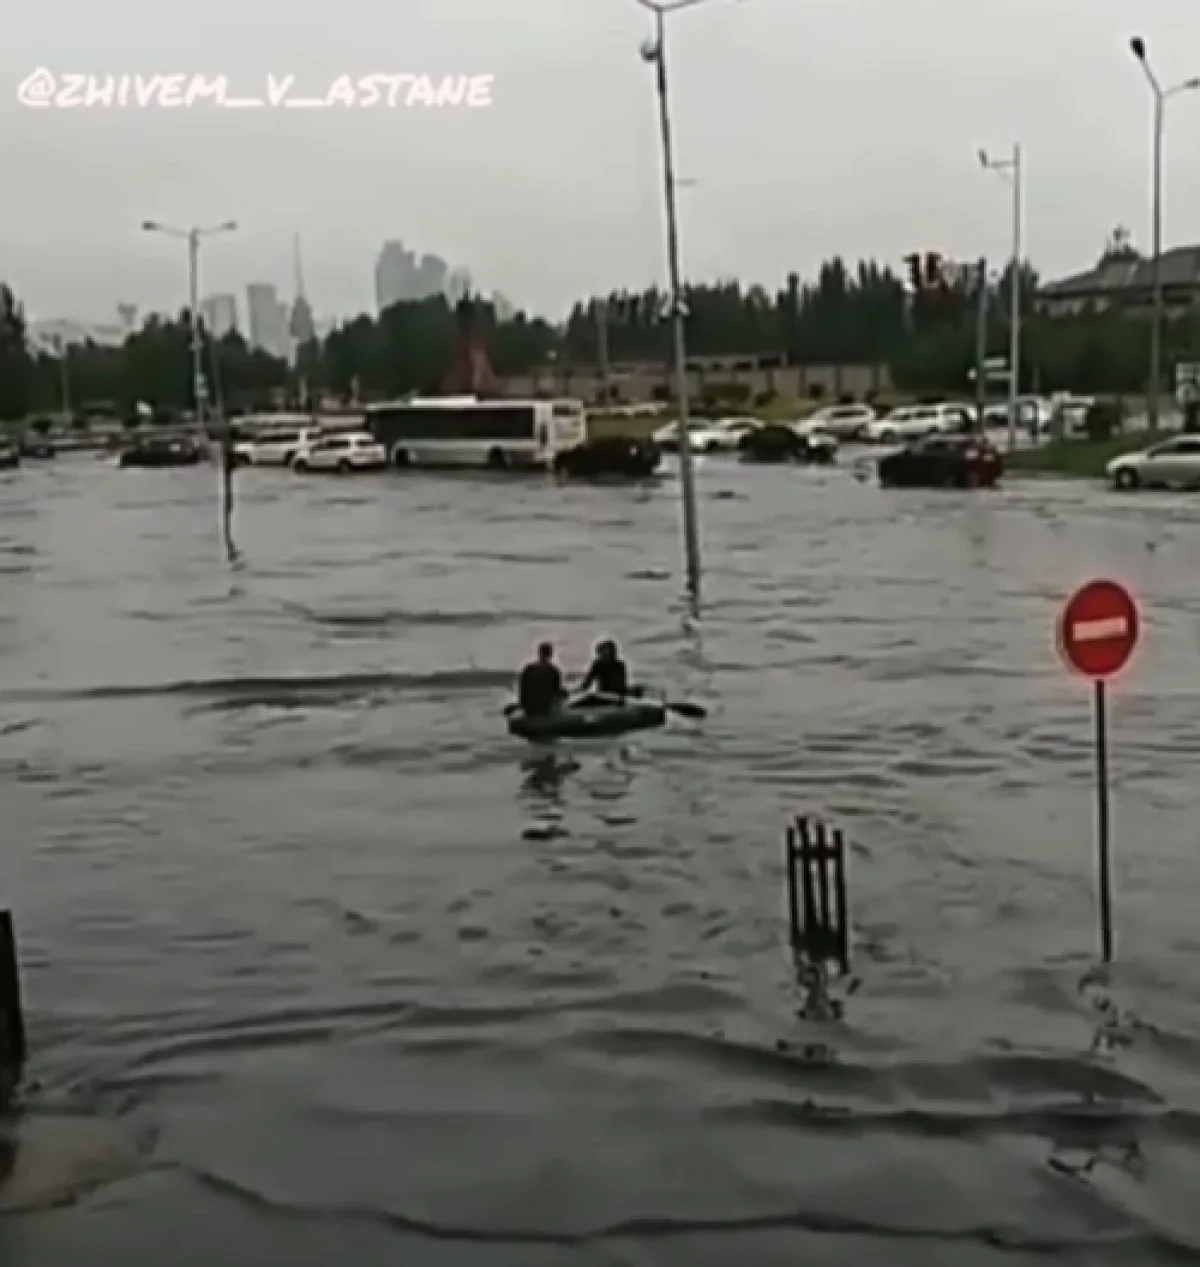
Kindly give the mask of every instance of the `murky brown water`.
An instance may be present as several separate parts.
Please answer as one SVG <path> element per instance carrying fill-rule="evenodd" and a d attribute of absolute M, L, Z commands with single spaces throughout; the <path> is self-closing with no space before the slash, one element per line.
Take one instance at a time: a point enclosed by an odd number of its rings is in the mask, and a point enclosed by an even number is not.
<path fill-rule="evenodd" d="M 0 1252 L 9 1267 L 100 1263 L 301 1267 L 329 1263 L 540 1267 L 551 1264 L 955 1264 L 1168 1262 L 1200 1247 L 1195 1201 L 1198 1068 L 1195 903 L 1199 503 L 1026 482 L 992 498 L 880 492 L 840 472 L 784 472 L 708 463 L 701 475 L 710 585 L 703 619 L 688 623 L 678 607 L 676 491 L 586 490 L 464 480 L 310 481 L 249 472 L 237 531 L 248 560 L 236 575 L 221 562 L 211 471 L 123 472 L 81 461 L 0 476 L 1 898 L 16 910 L 26 963 L 33 1060 L 29 1152 L 43 1169 L 117 1136 L 136 1150 L 73 1206 L 0 1221 Z M 1147 600 L 1146 650 L 1113 707 L 1120 961 L 1111 986 L 1129 1045 L 1092 1054 L 1100 992 L 1079 985 L 1094 957 L 1088 698 L 1054 662 L 1052 622 L 1064 593 L 1097 571 L 1132 580 Z M 551 770 L 506 736 L 499 716 L 512 671 L 540 635 L 553 633 L 574 665 L 602 631 L 621 637 L 641 678 L 712 706 L 708 723 L 568 749 Z M 807 1023 L 783 948 L 779 833 L 799 811 L 824 814 L 852 836 L 857 991 L 838 1024 Z M 60 1113 L 86 1116 L 78 1136 L 44 1124 Z"/>

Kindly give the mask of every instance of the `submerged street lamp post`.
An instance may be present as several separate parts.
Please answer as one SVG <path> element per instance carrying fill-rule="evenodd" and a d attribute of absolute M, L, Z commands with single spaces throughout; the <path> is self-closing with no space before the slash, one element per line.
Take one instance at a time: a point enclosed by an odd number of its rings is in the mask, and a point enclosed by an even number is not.
<path fill-rule="evenodd" d="M 1130 40 L 1130 49 L 1142 68 L 1152 92 L 1154 101 L 1152 175 L 1152 274 L 1153 308 L 1150 353 L 1150 378 L 1147 402 L 1149 430 L 1157 430 L 1159 423 L 1159 396 L 1161 388 L 1164 299 L 1161 268 L 1163 216 L 1163 163 L 1165 107 L 1168 100 L 1183 93 L 1200 89 L 1200 77 L 1195 77 L 1164 89 L 1149 63 L 1146 43 L 1140 36 Z"/>
<path fill-rule="evenodd" d="M 1020 333 L 1021 321 L 1020 288 L 1022 245 L 1022 202 L 1023 196 L 1022 153 L 1019 145 L 1014 144 L 1010 156 L 1005 159 L 992 159 L 985 150 L 979 150 L 979 158 L 983 168 L 998 174 L 1010 184 L 1012 195 L 1012 232 L 1010 286 L 1011 290 L 1008 408 L 1008 445 L 1010 453 L 1017 448 L 1017 416 L 1020 376 Z"/>
<path fill-rule="evenodd" d="M 238 225 L 232 221 L 209 227 L 179 228 L 148 220 L 142 223 L 143 231 L 163 234 L 186 242 L 188 253 L 188 278 L 190 341 L 196 421 L 201 431 L 207 435 L 207 409 L 208 393 L 204 371 L 203 342 L 199 309 L 199 263 L 200 245 L 203 239 L 235 231 Z M 233 495 L 233 449 L 231 428 L 226 422 L 221 428 L 220 440 L 221 454 L 221 516 L 226 555 L 230 562 L 236 561 L 238 554 L 232 535 Z M 216 366 L 214 350 L 214 371 Z"/>
<path fill-rule="evenodd" d="M 666 18 L 668 14 L 702 4 L 707 0 L 637 0 L 655 15 L 655 37 L 642 45 L 643 59 L 655 65 L 662 150 L 674 370 L 678 418 L 677 422 L 687 590 L 694 601 L 699 599 L 701 580 L 700 545 L 693 456 L 689 423 L 685 325 L 686 309 L 682 284 L 677 209 L 677 191 L 668 87 L 666 48 Z"/>
<path fill-rule="evenodd" d="M 203 428 L 206 420 L 207 389 L 203 366 L 203 348 L 199 312 L 199 254 L 201 241 L 205 238 L 234 231 L 237 226 L 231 221 L 208 228 L 195 227 L 183 229 L 148 220 L 142 223 L 142 231 L 158 233 L 185 241 L 188 249 L 188 283 L 190 326 L 190 343 L 193 377 L 193 390 L 197 422 Z"/>

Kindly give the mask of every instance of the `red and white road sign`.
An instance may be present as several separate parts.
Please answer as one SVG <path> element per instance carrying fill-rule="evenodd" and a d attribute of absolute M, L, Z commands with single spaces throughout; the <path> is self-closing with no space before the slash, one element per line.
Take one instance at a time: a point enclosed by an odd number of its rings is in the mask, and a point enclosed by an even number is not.
<path fill-rule="evenodd" d="M 1058 642 L 1060 653 L 1069 669 L 1093 680 L 1104 680 L 1118 674 L 1128 663 L 1138 643 L 1140 632 L 1140 617 L 1136 601 L 1124 587 L 1114 581 L 1101 579 L 1089 582 L 1073 594 L 1064 607 L 1058 622 Z"/>

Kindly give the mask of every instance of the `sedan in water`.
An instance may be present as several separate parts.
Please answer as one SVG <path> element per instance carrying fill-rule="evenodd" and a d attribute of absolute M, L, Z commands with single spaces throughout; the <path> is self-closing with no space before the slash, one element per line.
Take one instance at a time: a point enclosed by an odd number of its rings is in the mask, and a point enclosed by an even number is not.
<path fill-rule="evenodd" d="M 944 488 L 991 488 L 996 486 L 1002 474 L 1003 462 L 999 453 L 983 436 L 930 436 L 878 459 L 878 476 L 881 487 Z"/>
<path fill-rule="evenodd" d="M 1140 488 L 1151 488 L 1195 490 L 1200 488 L 1200 436 L 1186 435 L 1176 437 L 1142 451 L 1122 455 L 1107 463 L 1106 474 L 1113 488 L 1130 491 Z"/>

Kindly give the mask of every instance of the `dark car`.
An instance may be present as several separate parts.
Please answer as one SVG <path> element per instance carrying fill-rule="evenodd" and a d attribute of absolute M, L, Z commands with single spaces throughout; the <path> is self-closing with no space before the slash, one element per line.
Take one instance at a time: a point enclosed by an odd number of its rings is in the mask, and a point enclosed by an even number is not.
<path fill-rule="evenodd" d="M 36 434 L 26 434 L 20 441 L 20 453 L 22 457 L 27 459 L 48 460 L 56 457 L 57 451 L 53 443 L 44 437 Z"/>
<path fill-rule="evenodd" d="M 779 424 L 769 424 L 744 434 L 739 440 L 738 448 L 742 462 L 762 464 L 802 463 L 806 464 L 829 465 L 836 460 L 838 445 L 835 438 L 817 431 L 803 432 L 790 426 Z"/>
<path fill-rule="evenodd" d="M 661 449 L 653 441 L 621 436 L 607 436 L 590 439 L 575 447 L 558 453 L 553 464 L 555 474 L 562 478 L 599 481 L 646 480 L 654 476 L 661 462 Z"/>
<path fill-rule="evenodd" d="M 983 437 L 978 435 L 938 435 L 923 438 L 879 459 L 878 474 L 881 487 L 944 488 L 992 488 L 998 483 L 1003 471 L 1002 455 Z"/>
<path fill-rule="evenodd" d="M 19 446 L 11 441 L 4 439 L 0 439 L 0 469 L 15 469 L 21 466 L 21 456 Z"/>
<path fill-rule="evenodd" d="M 194 466 L 204 461 L 206 456 L 202 448 L 191 440 L 154 438 L 137 441 L 120 453 L 118 462 L 121 467 L 132 468 L 162 468 Z"/>

